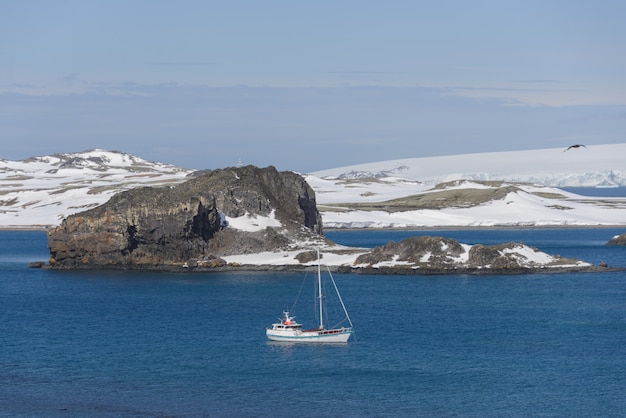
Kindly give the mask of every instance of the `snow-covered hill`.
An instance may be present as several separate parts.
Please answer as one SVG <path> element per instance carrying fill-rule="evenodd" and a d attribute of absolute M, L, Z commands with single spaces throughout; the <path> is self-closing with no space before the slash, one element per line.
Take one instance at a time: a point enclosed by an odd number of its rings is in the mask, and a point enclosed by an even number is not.
<path fill-rule="evenodd" d="M 522 183 L 457 181 L 434 187 L 419 185 L 408 191 L 406 182 L 396 183 L 388 179 L 382 184 L 376 182 L 352 183 L 348 186 L 309 176 L 306 181 L 313 183 L 325 228 L 404 228 L 437 227 L 536 226 L 575 226 L 626 225 L 626 198 L 596 198 L 584 197 L 555 188 Z M 485 195 L 494 197 L 488 201 L 476 198 Z M 372 190 L 382 190 L 378 194 Z"/>
<path fill-rule="evenodd" d="M 58 225 L 65 216 L 102 204 L 117 192 L 139 186 L 162 185 L 182 181 L 192 171 L 165 164 L 147 161 L 125 153 L 97 149 L 84 152 L 38 157 L 34 157 L 21 161 L 0 160 L 0 227 L 25 227 Z"/>
<path fill-rule="evenodd" d="M 307 176 L 307 180 L 315 190 L 325 227 L 343 228 L 426 227 L 443 226 L 447 227 L 516 226 L 626 225 L 626 198 L 588 198 L 565 192 L 557 187 L 621 187 L 626 185 L 626 143 L 564 149 L 547 149 L 527 151 L 470 154 L 425 158 L 416 158 L 370 163 L 315 172 Z M 426 195 L 435 196 L 448 204 L 434 209 L 412 203 Z M 486 189 L 493 189 L 494 199 L 476 204 L 470 203 L 471 195 Z M 403 199 L 407 202 L 393 208 L 371 203 L 389 201 Z M 439 193 L 442 187 L 449 191 L 457 190 L 456 195 Z"/>
<path fill-rule="evenodd" d="M 626 198 L 586 198 L 560 190 L 554 186 L 626 186 L 626 143 L 572 149 L 566 152 L 560 149 L 461 155 L 388 161 L 321 171 L 305 176 L 315 191 L 325 227 L 397 227 L 535 225 L 626 225 Z M 84 152 L 31 158 L 21 161 L 0 160 L 0 228 L 33 227 L 57 225 L 68 215 L 102 204 L 119 191 L 141 186 L 166 185 L 181 182 L 193 171 L 161 163 L 149 162 L 129 154 L 98 149 Z M 431 201 L 442 202 L 436 208 L 416 202 L 427 194 Z M 479 202 L 472 195 L 493 193 L 493 199 Z M 396 201 L 390 209 L 378 203 L 403 198 L 400 204 Z M 503 184 L 484 180 L 505 180 Z M 473 181 L 455 181 L 466 178 Z"/>
<path fill-rule="evenodd" d="M 557 148 L 521 151 L 467 154 L 422 158 L 411 158 L 356 165 L 314 172 L 310 175 L 322 178 L 335 177 L 341 179 L 352 179 L 398 177 L 432 185 L 443 182 L 461 179 L 474 180 L 501 180 L 532 183 L 546 186 L 563 187 L 611 187 L 626 186 L 626 143 L 573 148 L 569 149 Z"/>

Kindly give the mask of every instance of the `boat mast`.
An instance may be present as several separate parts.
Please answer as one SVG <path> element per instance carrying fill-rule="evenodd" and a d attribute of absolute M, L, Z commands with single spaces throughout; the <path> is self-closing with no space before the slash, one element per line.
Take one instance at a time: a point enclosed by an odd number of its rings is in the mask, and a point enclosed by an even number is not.
<path fill-rule="evenodd" d="M 353 325 L 350 318 L 342 298 L 340 293 L 335 282 L 331 272 L 329 271 L 331 270 L 327 268 L 330 278 L 335 290 L 342 307 L 345 315 L 352 329 Z"/>
<path fill-rule="evenodd" d="M 319 247 L 317 250 L 317 256 L 318 260 L 317 267 L 318 289 L 319 305 L 319 328 L 323 330 L 323 309 L 322 294 L 321 277 L 320 254 Z"/>

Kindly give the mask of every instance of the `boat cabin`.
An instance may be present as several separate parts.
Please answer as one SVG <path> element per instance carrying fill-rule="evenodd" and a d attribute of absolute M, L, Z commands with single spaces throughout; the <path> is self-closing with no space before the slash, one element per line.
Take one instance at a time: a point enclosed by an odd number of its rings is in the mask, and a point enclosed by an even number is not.
<path fill-rule="evenodd" d="M 298 329 L 302 328 L 302 324 L 300 324 L 295 321 L 295 317 L 290 316 L 288 312 L 283 312 L 283 316 L 280 320 L 282 322 L 273 324 L 273 329 L 285 329 L 283 330 L 292 329 Z"/>

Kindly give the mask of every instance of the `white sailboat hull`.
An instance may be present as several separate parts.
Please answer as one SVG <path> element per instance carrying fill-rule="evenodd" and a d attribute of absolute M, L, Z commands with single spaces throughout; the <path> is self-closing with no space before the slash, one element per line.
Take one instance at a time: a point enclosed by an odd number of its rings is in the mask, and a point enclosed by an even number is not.
<path fill-rule="evenodd" d="M 293 330 L 276 330 L 267 328 L 266 332 L 267 338 L 273 341 L 292 342 L 330 343 L 346 343 L 352 334 L 352 328 L 345 328 L 330 330 L 301 330 L 297 329 Z"/>

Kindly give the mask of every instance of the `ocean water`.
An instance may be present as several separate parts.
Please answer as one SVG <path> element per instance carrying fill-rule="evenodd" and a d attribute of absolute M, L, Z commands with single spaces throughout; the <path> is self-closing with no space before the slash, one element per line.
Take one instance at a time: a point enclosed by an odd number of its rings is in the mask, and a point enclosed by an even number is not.
<path fill-rule="evenodd" d="M 303 276 L 290 273 L 185 274 L 106 272 L 60 272 L 26 268 L 27 262 L 47 259 L 46 233 L 0 231 L 0 416 L 241 417 L 274 416 L 325 417 L 332 416 L 375 417 L 422 416 L 426 417 L 579 416 L 616 417 L 626 415 L 626 272 L 477 277 L 458 275 L 437 277 L 357 275 L 334 275 L 355 326 L 354 340 L 341 345 L 303 345 L 268 342 L 264 332 L 298 294 Z M 620 229 L 554 229 L 430 231 L 334 231 L 327 234 L 331 239 L 350 245 L 370 246 L 414 234 L 446 235 L 466 243 L 525 242 L 548 252 L 626 267 L 626 249 L 603 245 Z"/>
<path fill-rule="evenodd" d="M 598 187 L 561 187 L 560 189 L 570 192 L 578 194 L 583 196 L 598 197 L 626 197 L 626 187 L 619 186 L 621 187 L 610 187 L 606 188 Z"/>

